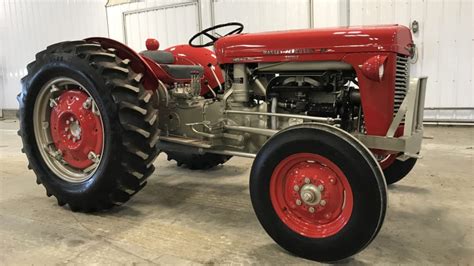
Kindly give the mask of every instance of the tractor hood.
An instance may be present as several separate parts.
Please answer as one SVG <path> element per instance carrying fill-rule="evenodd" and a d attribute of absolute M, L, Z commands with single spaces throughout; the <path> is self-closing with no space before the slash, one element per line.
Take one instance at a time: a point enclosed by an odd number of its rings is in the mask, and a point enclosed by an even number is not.
<path fill-rule="evenodd" d="M 399 25 L 386 25 L 382 26 L 344 27 L 333 28 L 313 29 L 282 31 L 232 35 L 219 39 L 215 44 L 215 49 L 219 64 L 230 63 L 263 62 L 294 61 L 311 61 L 324 60 L 327 58 L 333 58 L 338 55 L 342 58 L 346 53 L 371 52 L 391 52 L 409 55 L 413 45 L 411 34 L 409 28 Z"/>

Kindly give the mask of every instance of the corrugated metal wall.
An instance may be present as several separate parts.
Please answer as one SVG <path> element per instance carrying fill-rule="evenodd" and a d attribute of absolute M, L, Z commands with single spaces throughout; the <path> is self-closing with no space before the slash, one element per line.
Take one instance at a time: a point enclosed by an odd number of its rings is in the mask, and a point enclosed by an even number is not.
<path fill-rule="evenodd" d="M 107 36 L 107 28 L 105 10 L 105 0 L 46 0 L 42 1 L 36 0 L 0 0 L 0 109 L 18 109 L 16 97 L 20 89 L 20 80 L 26 73 L 26 65 L 34 59 L 36 53 L 44 49 L 49 45 L 60 41 L 80 39 L 90 36 Z"/>
<path fill-rule="evenodd" d="M 459 120 L 474 121 L 474 91 L 472 79 L 474 75 L 474 57 L 473 50 L 474 44 L 473 11 L 474 7 L 471 0 L 414 0 L 410 1 L 392 0 L 381 1 L 371 0 L 367 1 L 353 0 L 350 4 L 350 25 L 384 24 L 395 23 L 406 25 L 410 25 L 413 20 L 418 20 L 420 28 L 419 33 L 413 35 L 418 48 L 418 61 L 411 69 L 412 76 L 428 76 L 426 100 L 425 120 Z"/>

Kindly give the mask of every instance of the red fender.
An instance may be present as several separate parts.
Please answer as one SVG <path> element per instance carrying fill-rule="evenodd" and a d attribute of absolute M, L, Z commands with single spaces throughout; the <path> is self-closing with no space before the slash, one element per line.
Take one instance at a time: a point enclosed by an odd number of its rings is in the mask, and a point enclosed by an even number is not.
<path fill-rule="evenodd" d="M 115 54 L 121 58 L 126 58 L 130 60 L 130 66 L 134 72 L 140 73 L 144 73 L 144 85 L 145 89 L 150 90 L 156 90 L 159 86 L 159 78 L 153 69 L 149 62 L 148 62 L 136 52 L 125 44 L 119 42 L 112 39 L 101 37 L 93 37 L 85 39 L 87 41 L 96 42 L 100 43 L 103 48 L 107 49 L 112 48 L 116 50 Z"/>
<path fill-rule="evenodd" d="M 103 48 L 107 49 L 111 48 L 115 49 L 115 54 L 121 58 L 126 58 L 130 60 L 130 66 L 135 72 L 144 74 L 144 87 L 148 90 L 156 90 L 159 86 L 159 81 L 170 84 L 177 82 L 189 82 L 189 80 L 182 80 L 176 79 L 169 75 L 160 65 L 149 59 L 141 56 L 135 51 L 126 45 L 122 43 L 112 39 L 101 37 L 92 37 L 84 40 L 88 41 L 100 43 Z M 175 56 L 176 64 L 185 65 L 201 65 L 204 69 L 204 75 L 201 83 L 202 89 L 201 94 L 206 94 L 209 90 L 207 83 L 213 89 L 217 88 L 220 84 L 224 83 L 224 79 L 221 68 L 217 64 L 217 60 L 215 54 L 210 50 L 203 48 L 195 48 L 188 45 L 180 45 L 171 47 L 165 50 L 171 52 Z M 208 64 L 213 64 L 215 73 L 219 81 L 217 81 Z"/>

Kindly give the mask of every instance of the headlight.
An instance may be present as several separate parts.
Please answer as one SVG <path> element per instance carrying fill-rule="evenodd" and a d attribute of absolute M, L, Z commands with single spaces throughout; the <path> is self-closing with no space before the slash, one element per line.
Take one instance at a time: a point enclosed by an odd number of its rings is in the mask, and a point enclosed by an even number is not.
<path fill-rule="evenodd" d="M 365 63 L 360 66 L 363 74 L 368 78 L 375 81 L 380 81 L 383 79 L 384 71 L 384 65 L 387 59 L 387 56 L 381 55 L 377 55 L 370 58 L 364 62 Z"/>
<path fill-rule="evenodd" d="M 384 72 L 384 64 L 381 64 L 379 67 L 379 72 L 378 70 L 379 76 L 379 80 L 382 80 Z"/>

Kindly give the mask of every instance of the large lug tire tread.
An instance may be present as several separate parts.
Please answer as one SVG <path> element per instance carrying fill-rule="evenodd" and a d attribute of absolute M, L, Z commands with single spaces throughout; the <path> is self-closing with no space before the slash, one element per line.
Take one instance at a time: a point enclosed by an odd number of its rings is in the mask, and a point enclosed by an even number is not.
<path fill-rule="evenodd" d="M 17 98 L 19 102 L 20 135 L 23 143 L 22 150 L 26 155 L 29 162 L 28 168 L 33 170 L 37 177 L 37 183 L 45 186 L 47 196 L 55 196 L 60 206 L 68 204 L 72 211 L 90 212 L 106 209 L 126 202 L 146 185 L 147 179 L 154 171 L 153 161 L 158 155 L 156 140 L 159 133 L 157 111 L 153 106 L 158 100 L 156 94 L 146 90 L 143 86 L 143 75 L 132 70 L 129 65 L 129 60 L 116 56 L 113 50 L 104 49 L 99 43 L 82 41 L 64 42 L 52 45 L 36 55 L 36 60 L 27 66 L 28 74 L 22 80 L 22 90 Z M 53 174 L 45 164 L 36 144 L 32 120 L 32 114 L 36 97 L 43 84 L 58 75 L 71 75 L 92 87 L 87 87 L 103 116 L 105 145 L 101 164 L 89 180 L 78 184 L 68 183 Z"/>
<path fill-rule="evenodd" d="M 167 161 L 175 160 L 178 167 L 182 167 L 187 168 L 191 170 L 205 170 L 213 168 L 228 161 L 232 156 L 229 156 L 217 154 L 196 154 L 183 152 L 173 151 L 164 151 L 167 155 Z"/>
<path fill-rule="evenodd" d="M 257 217 L 264 229 L 281 247 L 298 256 L 308 259 L 323 262 L 329 262 L 338 261 L 350 257 L 365 248 L 375 238 L 382 226 L 386 211 L 387 202 L 386 185 L 382 171 L 376 160 L 367 148 L 361 143 L 345 132 L 325 125 L 308 124 L 288 128 L 273 136 L 262 148 L 257 155 L 252 167 L 250 177 L 250 194 L 253 207 Z M 270 196 L 270 180 L 275 167 L 284 159 L 290 155 L 301 152 L 318 154 L 327 158 L 337 165 L 346 176 L 353 192 L 353 206 L 352 213 L 348 222 L 341 230 L 332 236 L 321 238 L 314 238 L 306 237 L 290 229 L 279 217 L 273 207 Z"/>
<path fill-rule="evenodd" d="M 383 170 L 386 180 L 387 184 L 390 185 L 396 183 L 401 180 L 409 174 L 414 167 L 418 159 L 414 158 L 410 158 L 404 161 L 396 160 L 393 163 Z"/>

